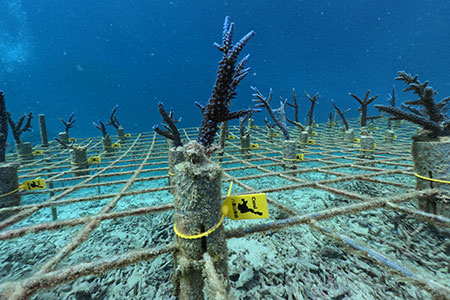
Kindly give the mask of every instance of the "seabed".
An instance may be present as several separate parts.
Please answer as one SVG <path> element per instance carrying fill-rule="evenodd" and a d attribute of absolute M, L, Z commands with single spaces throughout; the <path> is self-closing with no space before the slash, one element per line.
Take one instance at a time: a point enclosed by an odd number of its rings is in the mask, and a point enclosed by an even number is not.
<path fill-rule="evenodd" d="M 337 127 L 328 128 L 324 123 L 314 128 L 313 144 L 297 145 L 304 155 L 304 160 L 296 162 L 297 170 L 284 170 L 282 155 L 282 134 L 268 142 L 264 125 L 254 128 L 251 134 L 251 143 L 258 143 L 257 149 L 251 149 L 251 158 L 242 160 L 238 127 L 229 127 L 236 139 L 228 139 L 222 163 L 215 154 L 212 159 L 223 166 L 222 195 L 226 196 L 230 183 L 234 182 L 232 194 L 266 193 L 269 204 L 270 219 L 233 221 L 225 218 L 224 225 L 227 233 L 229 253 L 229 275 L 234 299 L 450 299 L 450 225 L 447 219 L 436 221 L 417 210 L 417 196 L 430 190 L 416 191 L 411 151 L 411 137 L 417 128 L 404 122 L 396 131 L 397 138 L 392 142 L 384 142 L 384 126 L 373 132 L 377 144 L 373 160 L 359 158 L 360 146 L 355 142 L 344 143 Z M 166 139 L 153 133 L 132 134 L 110 157 L 103 153 L 101 138 L 96 136 L 88 150 L 88 157 L 101 156 L 101 162 L 89 164 L 90 175 L 73 177 L 69 153 L 53 141 L 49 147 L 34 147 L 44 152 L 32 161 L 23 163 L 19 170 L 20 182 L 40 177 L 46 179 L 47 189 L 22 192 L 22 205 L 13 209 L 18 213 L 14 224 L 0 224 L 0 291 L 5 298 L 10 290 L 32 299 L 173 299 L 171 277 L 173 272 L 172 253 L 174 249 L 173 212 L 173 198 L 168 183 L 168 144 Z M 180 129 L 183 140 L 196 139 L 198 128 Z M 298 141 L 299 131 L 291 127 L 292 138 Z M 88 144 L 88 139 L 79 138 L 77 144 Z M 7 157 L 8 161 L 18 160 L 15 154 Z M 357 128 L 357 120 L 351 120 L 351 127 Z"/>

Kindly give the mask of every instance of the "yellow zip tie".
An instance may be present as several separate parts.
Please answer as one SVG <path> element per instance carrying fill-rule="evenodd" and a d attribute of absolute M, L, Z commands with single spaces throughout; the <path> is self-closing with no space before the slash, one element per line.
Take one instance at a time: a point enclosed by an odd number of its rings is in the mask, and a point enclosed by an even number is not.
<path fill-rule="evenodd" d="M 14 190 L 2 195 L 0 195 L 0 198 L 8 196 L 15 193 L 19 191 L 22 187 L 20 184 L 19 187 Z"/>
<path fill-rule="evenodd" d="M 71 162 L 71 165 L 78 165 L 89 164 L 89 162 L 87 161 L 83 162 L 77 163 L 74 162 Z"/>
<path fill-rule="evenodd" d="M 281 158 L 285 161 L 302 161 L 302 159 L 298 159 L 298 158 L 293 159 Z"/>
<path fill-rule="evenodd" d="M 228 212 L 227 213 L 228 208 L 222 208 L 222 212 L 221 217 L 218 223 L 213 227 L 206 231 L 206 232 L 194 235 L 186 235 L 178 231 L 178 230 L 175 223 L 174 224 L 174 232 L 180 237 L 186 239 L 198 239 L 207 236 L 212 233 L 219 228 Z M 233 182 L 231 182 L 230 185 L 227 197 L 229 197 L 231 193 Z"/>
<path fill-rule="evenodd" d="M 419 178 L 422 179 L 435 182 L 447 184 L 450 184 L 450 181 L 436 179 L 432 178 L 427 178 L 429 177 L 422 176 L 417 173 L 414 174 L 414 175 Z"/>
<path fill-rule="evenodd" d="M 168 173 L 170 176 L 174 176 L 175 174 L 169 171 Z"/>

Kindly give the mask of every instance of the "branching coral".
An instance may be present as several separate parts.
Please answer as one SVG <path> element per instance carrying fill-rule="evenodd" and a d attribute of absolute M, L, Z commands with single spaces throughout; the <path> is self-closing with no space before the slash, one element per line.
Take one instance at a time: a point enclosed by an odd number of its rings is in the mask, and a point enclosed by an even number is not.
<path fill-rule="evenodd" d="M 434 96 L 438 93 L 428 86 L 428 81 L 421 83 L 418 79 L 417 74 L 413 77 L 403 71 L 398 72 L 399 76 L 394 80 L 401 80 L 408 84 L 408 87 L 403 91 L 411 91 L 419 97 L 419 100 L 408 101 L 402 104 L 402 108 L 390 106 L 378 105 L 374 106 L 378 109 L 393 115 L 397 119 L 406 120 L 421 126 L 425 131 L 423 135 L 434 138 L 440 136 L 450 136 L 450 119 L 446 112 L 450 101 L 450 97 L 445 98 L 436 104 Z"/>
<path fill-rule="evenodd" d="M 344 115 L 349 111 L 351 110 L 349 109 L 348 109 L 343 112 L 338 108 L 334 101 L 335 100 L 332 100 L 332 104 L 333 106 L 340 116 L 343 122 L 344 126 L 346 130 L 350 130 L 349 129 L 348 123 Z"/>
<path fill-rule="evenodd" d="M 120 125 L 120 124 L 115 114 L 116 114 L 118 107 L 118 105 L 116 105 L 111 112 L 110 119 L 107 123 L 107 125 L 111 125 L 115 128 L 118 129 Z"/>
<path fill-rule="evenodd" d="M 310 110 L 309 108 L 308 115 L 308 126 L 312 126 L 314 120 L 313 115 L 315 105 L 320 97 L 318 93 L 315 93 L 312 97 L 309 93 L 305 92 L 305 94 L 308 99 L 311 103 Z"/>
<path fill-rule="evenodd" d="M 173 141 L 175 146 L 175 147 L 182 146 L 182 142 L 177 128 L 175 124 L 180 121 L 174 118 L 174 114 L 172 110 L 168 113 L 165 110 L 162 102 L 158 102 L 158 108 L 161 115 L 163 119 L 163 125 L 166 130 L 161 130 L 156 124 L 153 128 L 154 131 L 159 134 Z"/>
<path fill-rule="evenodd" d="M 104 123 L 101 121 L 99 121 L 100 126 L 94 122 L 93 121 L 93 126 L 98 129 L 101 130 L 103 138 L 104 137 L 108 136 L 107 135 L 106 127 Z"/>
<path fill-rule="evenodd" d="M 248 41 L 254 34 L 254 30 L 247 33 L 239 42 L 234 45 L 232 43 L 234 24 L 230 21 L 230 17 L 226 16 L 223 28 L 223 40 L 221 45 L 215 43 L 215 46 L 224 54 L 219 64 L 216 80 L 213 89 L 212 94 L 207 105 L 204 106 L 197 103 L 200 108 L 203 117 L 198 136 L 197 141 L 206 148 L 211 146 L 218 128 L 219 123 L 238 118 L 251 112 L 259 111 L 251 108 L 232 112 L 229 111 L 230 100 L 236 96 L 235 90 L 244 77 L 248 74 L 249 68 L 245 68 L 245 63 L 248 61 L 249 55 L 245 56 L 238 64 L 237 59 L 241 51 Z"/>
<path fill-rule="evenodd" d="M 240 135 L 242 137 L 249 134 L 251 129 L 247 130 L 246 131 L 245 124 L 245 123 L 249 118 L 251 114 L 250 113 L 243 116 L 239 117 L 239 121 Z"/>
<path fill-rule="evenodd" d="M 252 100 L 257 103 L 255 107 L 265 107 L 268 112 L 270 116 L 275 123 L 281 130 L 285 136 L 285 140 L 290 140 L 290 137 L 287 126 L 286 121 L 285 111 L 287 103 L 287 99 L 280 101 L 280 107 L 277 109 L 271 109 L 270 104 L 272 97 L 272 89 L 270 89 L 268 97 L 263 96 L 261 92 L 255 87 L 251 87 L 254 92 L 253 97 L 257 98 Z M 278 118 L 275 114 L 275 111 L 278 115 Z"/>
<path fill-rule="evenodd" d="M 6 144 L 8 133 L 8 115 L 6 109 L 5 103 L 4 94 L 1 90 L 0 93 L 0 163 L 5 161 L 6 151 Z"/>
<path fill-rule="evenodd" d="M 76 120 L 75 118 L 74 120 L 74 113 L 73 111 L 69 117 L 68 121 L 63 120 L 65 119 L 59 118 L 59 120 L 64 124 L 65 128 L 65 132 L 68 133 L 70 128 L 73 128 L 74 125 L 73 125 Z"/>
<path fill-rule="evenodd" d="M 21 142 L 20 136 L 23 132 L 30 131 L 30 128 L 32 128 L 31 124 L 31 120 L 33 117 L 31 112 L 22 116 L 17 123 L 17 124 L 13 121 L 11 117 L 11 113 L 7 112 L 8 120 L 9 124 L 11 128 L 14 139 L 16 143 L 16 144 L 20 144 Z M 25 125 L 24 123 L 25 120 Z"/>
<path fill-rule="evenodd" d="M 293 104 L 287 102 L 287 106 L 288 105 L 294 108 L 294 114 L 295 119 L 294 120 L 290 120 L 290 119 L 286 117 L 286 120 L 290 123 L 300 128 L 301 131 L 305 130 L 304 129 L 304 125 L 300 123 L 298 115 L 299 113 L 299 105 L 297 102 L 296 94 L 295 93 L 295 89 L 293 89 L 292 92 Z"/>
<path fill-rule="evenodd" d="M 367 116 L 368 108 L 369 104 L 372 103 L 376 98 L 377 100 L 378 95 L 374 96 L 370 98 L 369 97 L 371 91 L 369 90 L 368 90 L 365 95 L 363 99 L 361 99 L 355 95 L 351 93 L 348 94 L 359 102 L 361 107 L 357 110 L 361 112 L 361 127 L 365 127 L 367 124 L 367 120 L 380 118 L 380 116 L 375 116 L 369 117 Z"/>

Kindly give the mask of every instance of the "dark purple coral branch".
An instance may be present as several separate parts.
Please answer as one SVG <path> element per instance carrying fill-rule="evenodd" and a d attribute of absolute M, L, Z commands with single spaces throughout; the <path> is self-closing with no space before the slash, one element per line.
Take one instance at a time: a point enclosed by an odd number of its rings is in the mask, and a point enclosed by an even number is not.
<path fill-rule="evenodd" d="M 116 105 L 111 112 L 110 119 L 107 123 L 107 125 L 111 125 L 115 128 L 118 129 L 120 125 L 120 124 L 115 114 L 116 114 L 118 107 L 118 105 Z"/>
<path fill-rule="evenodd" d="M 177 128 L 174 124 L 180 121 L 174 118 L 174 115 L 172 109 L 168 114 L 165 110 L 162 102 L 158 102 L 158 108 L 161 115 L 163 119 L 163 126 L 167 129 L 165 130 L 160 129 L 157 125 L 153 127 L 153 130 L 157 133 L 173 141 L 175 146 L 175 147 L 182 146 L 182 142 Z"/>
<path fill-rule="evenodd" d="M 357 96 L 351 93 L 348 94 L 360 103 L 358 104 L 362 105 L 357 110 L 361 112 L 361 127 L 365 127 L 367 124 L 367 120 L 372 119 L 380 118 L 380 116 L 376 116 L 368 117 L 367 115 L 368 111 L 368 107 L 376 98 L 377 100 L 378 95 L 374 96 L 370 98 L 369 97 L 371 91 L 369 90 L 368 90 L 365 95 L 363 99 L 361 99 Z"/>
<path fill-rule="evenodd" d="M 224 24 L 223 39 L 221 46 L 215 42 L 215 46 L 224 54 L 219 64 L 216 80 L 213 89 L 212 93 L 207 105 L 204 106 L 197 104 L 200 108 L 203 117 L 198 136 L 197 141 L 205 147 L 211 146 L 214 140 L 215 135 L 218 129 L 218 123 L 238 118 L 252 112 L 259 111 L 251 108 L 234 112 L 229 112 L 230 100 L 236 96 L 235 89 L 245 76 L 248 74 L 249 68 L 245 68 L 245 64 L 248 60 L 249 56 L 245 56 L 238 64 L 237 59 L 244 46 L 254 34 L 254 31 L 251 31 L 247 34 L 237 43 L 233 46 L 232 41 L 234 27 L 234 23 L 231 24 L 230 17 L 226 16 Z"/>
<path fill-rule="evenodd" d="M 59 120 L 64 124 L 65 128 L 65 132 L 68 133 L 70 128 L 73 128 L 74 125 L 73 125 L 76 120 L 75 118 L 74 120 L 74 112 L 72 112 L 68 120 L 68 121 L 63 120 L 65 119 L 59 118 Z"/>
<path fill-rule="evenodd" d="M 106 137 L 107 135 L 106 127 L 104 123 L 101 121 L 99 121 L 100 126 L 94 122 L 93 121 L 93 126 L 98 129 L 101 130 L 103 137 Z"/>

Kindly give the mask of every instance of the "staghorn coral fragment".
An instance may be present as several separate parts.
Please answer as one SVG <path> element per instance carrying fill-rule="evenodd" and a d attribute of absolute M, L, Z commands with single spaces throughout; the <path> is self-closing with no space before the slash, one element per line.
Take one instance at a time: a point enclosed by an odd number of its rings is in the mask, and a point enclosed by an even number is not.
<path fill-rule="evenodd" d="M 424 135 L 433 138 L 440 136 L 450 136 L 450 119 L 446 112 L 450 101 L 450 97 L 445 98 L 436 104 L 434 96 L 438 93 L 428 86 L 428 81 L 421 83 L 418 79 L 418 75 L 413 76 L 403 71 L 398 71 L 399 77 L 395 78 L 395 80 L 401 80 L 408 84 L 408 87 L 403 91 L 413 91 L 413 93 L 419 96 L 419 99 L 405 102 L 402 106 L 403 109 L 396 107 L 381 105 L 374 106 L 379 110 L 386 112 L 394 116 L 395 119 L 407 120 L 420 126 L 427 131 L 422 134 Z"/>
<path fill-rule="evenodd" d="M 240 41 L 233 45 L 232 40 L 234 28 L 234 23 L 230 22 L 230 16 L 226 16 L 223 28 L 223 39 L 221 45 L 215 43 L 216 48 L 223 52 L 223 56 L 219 63 L 218 70 L 212 93 L 206 105 L 196 104 L 200 109 L 203 117 L 198 136 L 197 141 L 206 148 L 211 146 L 218 128 L 219 123 L 238 118 L 252 112 L 257 112 L 257 109 L 250 108 L 233 112 L 229 111 L 230 100 L 236 96 L 235 89 L 242 80 L 249 72 L 249 68 L 244 67 L 249 58 L 249 55 L 246 56 L 237 64 L 237 58 L 245 45 L 255 33 L 251 31 L 244 36 Z"/>
<path fill-rule="evenodd" d="M 253 97 L 256 97 L 252 101 L 257 103 L 255 107 L 265 107 L 275 124 L 280 128 L 283 133 L 285 140 L 289 140 L 290 137 L 286 123 L 285 109 L 287 104 L 287 99 L 280 101 L 280 107 L 277 109 L 271 109 L 270 104 L 272 97 L 272 89 L 270 89 L 269 94 L 267 98 L 255 87 L 251 87 L 254 92 Z M 275 114 L 275 112 L 278 113 L 278 118 Z"/>
<path fill-rule="evenodd" d="M 183 146 L 181 140 L 177 127 L 176 128 L 175 123 L 180 122 L 174 118 L 174 114 L 172 110 L 168 114 L 165 110 L 162 102 L 158 102 L 158 109 L 160 113 L 163 118 L 163 126 L 167 129 L 165 130 L 160 129 L 156 124 L 153 128 L 154 131 L 159 134 L 173 141 L 175 147 L 182 146 Z"/>

